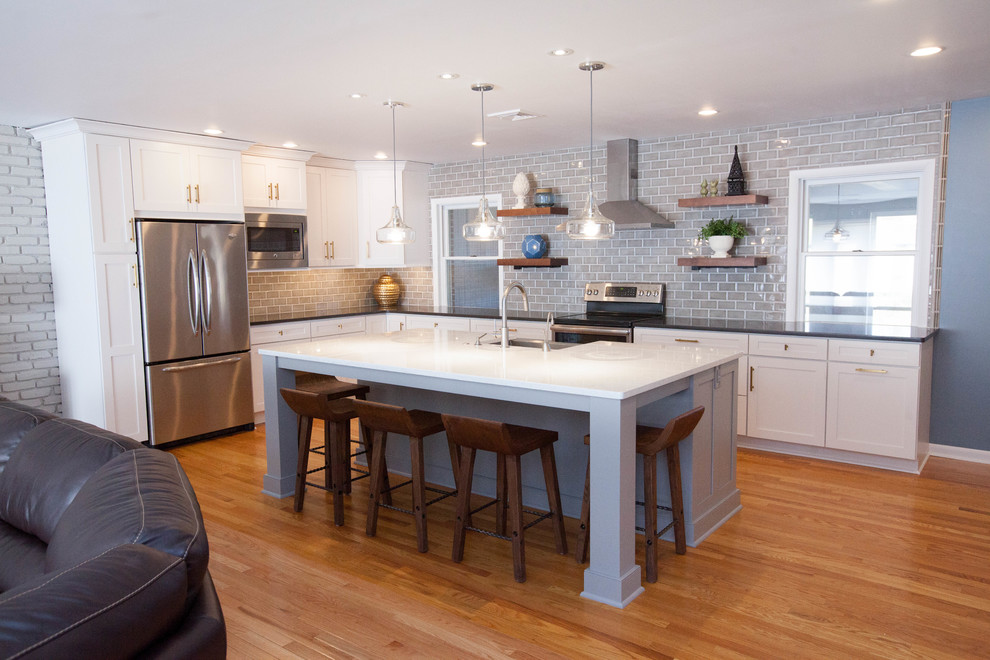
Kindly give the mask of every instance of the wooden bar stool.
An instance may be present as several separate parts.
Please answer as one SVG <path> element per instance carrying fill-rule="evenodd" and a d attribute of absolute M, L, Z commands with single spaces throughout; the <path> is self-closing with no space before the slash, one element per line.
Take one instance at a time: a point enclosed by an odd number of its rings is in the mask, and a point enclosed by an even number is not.
<path fill-rule="evenodd" d="M 466 529 L 512 541 L 514 577 L 518 583 L 526 580 L 524 534 L 525 529 L 547 518 L 551 519 L 558 554 L 566 554 L 567 550 L 553 446 L 558 438 L 558 432 L 492 421 L 442 414 L 448 437 L 461 449 L 458 483 L 458 498 L 452 556 L 453 561 L 459 562 L 463 559 Z M 544 513 L 523 509 L 520 456 L 536 449 L 540 451 L 550 512 Z M 475 458 L 477 449 L 497 453 L 497 499 L 474 510 L 471 509 L 471 493 Z M 496 508 L 496 533 L 469 526 L 472 514 L 494 504 Z M 505 507 L 507 503 L 511 534 L 505 535 Z M 527 524 L 523 523 L 523 512 L 539 517 Z"/>
<path fill-rule="evenodd" d="M 354 399 L 344 398 L 332 398 L 325 394 L 282 387 L 280 392 L 287 405 L 297 414 L 298 452 L 294 504 L 294 511 L 301 512 L 307 485 L 334 492 L 334 521 L 337 526 L 344 524 L 343 498 L 346 482 L 349 477 L 350 420 L 355 418 Z M 313 423 L 313 419 L 322 419 L 324 426 L 324 466 L 311 471 L 307 471 Z M 323 469 L 326 475 L 324 485 L 306 481 L 308 474 Z"/>
<path fill-rule="evenodd" d="M 402 407 L 381 403 L 356 400 L 354 404 L 361 425 L 372 438 L 374 450 L 370 466 L 371 482 L 366 530 L 368 536 L 376 536 L 379 506 L 412 515 L 415 521 L 418 552 L 428 552 L 426 507 L 454 494 L 458 491 L 429 487 L 425 484 L 423 438 L 444 431 L 440 414 L 422 410 L 408 410 Z M 411 479 L 395 486 L 389 486 L 385 460 L 388 432 L 409 436 L 411 459 Z M 412 484 L 413 510 L 406 509 L 391 505 L 390 491 Z M 456 467 L 458 454 L 453 444 L 448 442 L 452 465 Z M 426 491 L 440 493 L 439 497 L 426 501 Z"/>
<path fill-rule="evenodd" d="M 704 407 L 700 406 L 672 419 L 662 428 L 637 426 L 636 453 L 643 455 L 644 502 L 636 502 L 644 507 L 645 526 L 635 528 L 644 532 L 646 540 L 646 581 L 652 583 L 657 581 L 657 561 L 656 538 L 674 527 L 676 554 L 686 554 L 686 539 L 678 443 L 691 434 L 704 414 Z M 580 564 L 586 560 L 589 542 L 589 524 L 590 464 L 589 460 L 580 519 L 580 525 L 575 558 Z M 657 454 L 665 449 L 671 500 L 671 507 L 655 504 L 657 500 Z M 661 530 L 657 531 L 657 517 L 655 509 L 650 516 L 649 503 L 654 503 L 656 509 L 671 511 L 673 520 Z M 587 445 L 590 441 L 590 436 L 586 435 L 584 440 Z"/>

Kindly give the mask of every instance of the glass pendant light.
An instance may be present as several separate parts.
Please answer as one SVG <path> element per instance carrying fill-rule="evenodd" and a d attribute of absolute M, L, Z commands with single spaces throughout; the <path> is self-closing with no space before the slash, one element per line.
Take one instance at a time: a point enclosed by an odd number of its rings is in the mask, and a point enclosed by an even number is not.
<path fill-rule="evenodd" d="M 848 231 L 840 227 L 839 221 L 840 209 L 840 193 L 841 185 L 837 184 L 836 205 L 836 218 L 834 227 L 826 232 L 824 236 L 825 239 L 838 243 L 849 238 L 850 235 Z"/>
<path fill-rule="evenodd" d="M 385 244 L 409 244 L 415 242 L 415 231 L 403 222 L 397 202 L 397 173 L 395 140 L 396 136 L 395 123 L 395 107 L 405 107 L 403 102 L 389 100 L 382 103 L 391 109 L 392 113 L 393 151 L 392 157 L 393 163 L 393 196 L 394 202 L 388 223 L 376 231 L 376 241 Z"/>
<path fill-rule="evenodd" d="M 488 205 L 486 194 L 487 182 L 486 183 L 485 135 L 484 92 L 492 90 L 494 85 L 487 83 L 479 83 L 471 86 L 472 91 L 481 92 L 481 105 L 482 133 L 480 145 L 482 146 L 482 197 L 479 202 L 478 212 L 474 220 L 464 225 L 462 231 L 463 237 L 469 241 L 487 241 L 504 240 L 505 232 L 503 223 L 496 219 Z"/>
<path fill-rule="evenodd" d="M 593 188 L 592 167 L 593 131 L 593 72 L 604 68 L 604 62 L 589 62 L 579 64 L 579 69 L 589 72 L 590 101 L 589 106 L 589 130 L 590 136 L 588 166 L 588 176 L 589 188 L 587 201 L 580 217 L 568 220 L 565 226 L 567 234 L 569 238 L 586 240 L 609 239 L 613 237 L 616 224 L 601 213 L 594 198 Z"/>

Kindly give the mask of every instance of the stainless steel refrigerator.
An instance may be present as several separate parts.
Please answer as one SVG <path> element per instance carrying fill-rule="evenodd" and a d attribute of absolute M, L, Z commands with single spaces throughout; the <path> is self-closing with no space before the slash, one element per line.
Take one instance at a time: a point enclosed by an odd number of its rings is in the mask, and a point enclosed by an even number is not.
<path fill-rule="evenodd" d="M 253 426 L 253 402 L 251 380 L 245 235 L 244 224 L 198 221 L 138 220 L 138 259 L 144 327 L 145 370 L 149 408 L 150 445 L 212 435 Z"/>

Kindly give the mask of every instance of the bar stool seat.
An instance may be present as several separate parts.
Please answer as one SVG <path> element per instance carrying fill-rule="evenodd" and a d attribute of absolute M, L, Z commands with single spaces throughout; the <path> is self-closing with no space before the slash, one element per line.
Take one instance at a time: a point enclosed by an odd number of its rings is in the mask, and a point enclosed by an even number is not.
<path fill-rule="evenodd" d="M 524 533 L 525 529 L 547 518 L 551 519 L 557 552 L 565 555 L 567 551 L 553 445 L 558 438 L 558 432 L 493 421 L 442 414 L 448 438 L 461 449 L 458 483 L 458 498 L 452 555 L 453 561 L 460 562 L 463 558 L 465 542 L 465 530 L 476 531 L 512 542 L 514 578 L 518 582 L 526 581 Z M 550 512 L 544 513 L 523 509 L 520 456 L 538 449 L 540 451 Z M 495 500 L 475 510 L 471 510 L 471 493 L 476 450 L 490 451 L 497 453 L 497 495 Z M 472 514 L 492 505 L 496 505 L 496 533 L 470 526 Z M 538 517 L 527 524 L 523 523 L 523 512 Z M 506 503 L 509 517 L 509 535 L 505 535 Z"/>
<path fill-rule="evenodd" d="M 367 536 L 376 536 L 379 507 L 413 515 L 416 528 L 418 552 L 428 552 L 426 507 L 457 493 L 453 491 L 427 486 L 425 482 L 423 441 L 425 437 L 444 431 L 444 427 L 439 414 L 418 409 L 408 410 L 402 407 L 383 403 L 355 400 L 354 405 L 361 424 L 372 439 L 374 450 L 369 466 L 371 477 L 366 529 Z M 389 433 L 409 436 L 411 459 L 411 479 L 395 486 L 389 486 L 385 458 Z M 391 491 L 412 484 L 413 510 L 391 505 Z M 453 444 L 448 442 L 452 465 L 457 465 L 457 452 Z M 426 491 L 440 493 L 439 497 L 426 501 Z"/>
<path fill-rule="evenodd" d="M 343 497 L 346 483 L 350 477 L 350 420 L 355 419 L 354 398 L 335 398 L 323 393 L 286 388 L 279 390 L 286 403 L 297 415 L 298 451 L 294 505 L 294 511 L 302 511 L 306 485 L 332 491 L 334 495 L 334 521 L 337 526 L 344 524 Z M 313 419 L 322 419 L 324 426 L 324 467 L 307 471 L 311 442 Z M 326 475 L 324 485 L 307 482 L 307 475 L 324 469 Z"/>
<path fill-rule="evenodd" d="M 674 418 L 661 428 L 637 426 L 636 443 L 636 452 L 643 456 L 644 502 L 636 502 L 644 507 L 644 527 L 637 527 L 637 531 L 643 531 L 646 539 L 646 581 L 652 583 L 657 581 L 657 558 L 656 539 L 670 529 L 674 529 L 676 554 L 686 554 L 686 536 L 684 520 L 683 499 L 678 443 L 691 434 L 704 414 L 704 407 L 700 406 Z M 579 532 L 575 559 L 581 564 L 586 560 L 589 545 L 590 481 L 590 464 L 589 460 L 581 512 Z M 657 454 L 665 449 L 671 500 L 671 507 L 657 505 Z M 658 509 L 672 512 L 672 521 L 662 529 L 657 530 L 657 512 L 648 508 L 651 502 Z M 590 436 L 585 435 L 585 444 L 590 444 Z"/>

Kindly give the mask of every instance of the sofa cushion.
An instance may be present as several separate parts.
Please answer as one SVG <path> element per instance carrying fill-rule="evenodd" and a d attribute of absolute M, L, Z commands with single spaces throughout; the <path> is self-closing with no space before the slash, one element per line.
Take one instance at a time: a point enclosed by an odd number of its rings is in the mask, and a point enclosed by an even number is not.
<path fill-rule="evenodd" d="M 25 433 L 42 422 L 54 418 L 54 415 L 32 407 L 0 397 L 0 472 L 3 471 L 12 451 L 20 442 Z"/>
<path fill-rule="evenodd" d="M 20 584 L 28 581 L 44 573 L 45 569 L 46 545 L 35 537 L 5 523 L 0 520 L 0 594 Z"/>
<path fill-rule="evenodd" d="M 131 657 L 179 624 L 185 608 L 186 572 L 181 559 L 146 546 L 126 545 L 114 548 L 77 566 L 40 577 L 13 590 L 0 594 L 0 658 L 98 658 L 102 660 Z"/>
<path fill-rule="evenodd" d="M 190 604 L 198 593 L 208 562 L 208 545 L 200 510 L 190 483 L 175 456 L 158 450 L 143 448 L 117 456 L 98 469 L 82 487 L 57 524 L 49 544 L 46 559 L 46 572 L 56 571 L 82 562 L 114 546 L 127 543 L 146 545 L 182 559 L 188 572 Z"/>
<path fill-rule="evenodd" d="M 123 452 L 143 447 L 140 443 L 80 421 L 57 418 L 46 421 L 27 432 L 12 453 L 5 469 L 0 475 L 0 519 L 48 543 L 62 514 L 82 486 L 104 463 Z"/>

